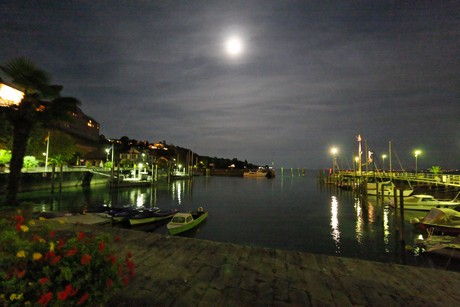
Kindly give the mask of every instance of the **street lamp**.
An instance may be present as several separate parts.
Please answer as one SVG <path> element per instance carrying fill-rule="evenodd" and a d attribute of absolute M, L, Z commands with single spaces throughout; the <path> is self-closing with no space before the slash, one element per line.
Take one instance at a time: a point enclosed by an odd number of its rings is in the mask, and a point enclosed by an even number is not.
<path fill-rule="evenodd" d="M 331 148 L 331 151 L 330 151 L 333 156 L 333 160 L 332 171 L 333 175 L 335 172 L 336 160 L 336 156 L 338 152 L 338 149 L 335 147 Z"/>
<path fill-rule="evenodd" d="M 415 150 L 414 154 L 415 158 L 415 174 L 417 177 L 418 169 L 418 157 L 421 153 L 421 151 L 419 150 Z"/>
<path fill-rule="evenodd" d="M 108 161 L 108 157 L 110 152 L 110 148 L 106 148 L 105 150 L 107 154 L 106 157 L 106 163 Z"/>
<path fill-rule="evenodd" d="M 384 164 L 385 159 L 387 156 L 388 155 L 384 154 L 382 156 L 382 171 L 384 172 L 385 171 Z"/>

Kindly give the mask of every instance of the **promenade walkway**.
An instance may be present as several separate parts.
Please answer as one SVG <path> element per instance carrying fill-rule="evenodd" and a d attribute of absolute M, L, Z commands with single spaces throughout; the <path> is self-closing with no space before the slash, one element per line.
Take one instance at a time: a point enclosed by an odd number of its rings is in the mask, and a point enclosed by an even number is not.
<path fill-rule="evenodd" d="M 122 238 L 124 249 L 117 251 L 124 256 L 128 250 L 133 254 L 136 267 L 136 277 L 126 288 L 114 295 L 109 303 L 109 306 L 309 306 L 458 306 L 460 289 L 460 273 L 433 269 L 421 268 L 300 252 L 237 245 L 190 238 L 167 236 L 127 229 L 93 225 L 74 224 L 75 219 L 59 227 L 90 232 L 109 232 Z M 78 219 L 82 223 L 85 219 L 85 215 Z"/>

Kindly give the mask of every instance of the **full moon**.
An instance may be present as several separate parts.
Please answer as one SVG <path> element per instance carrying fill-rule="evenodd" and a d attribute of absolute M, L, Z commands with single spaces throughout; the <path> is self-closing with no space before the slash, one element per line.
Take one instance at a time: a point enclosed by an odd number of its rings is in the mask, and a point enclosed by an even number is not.
<path fill-rule="evenodd" d="M 241 40 L 237 37 L 232 37 L 228 38 L 225 44 L 225 48 L 227 53 L 231 56 L 237 56 L 242 53 L 243 49 L 243 46 Z"/>

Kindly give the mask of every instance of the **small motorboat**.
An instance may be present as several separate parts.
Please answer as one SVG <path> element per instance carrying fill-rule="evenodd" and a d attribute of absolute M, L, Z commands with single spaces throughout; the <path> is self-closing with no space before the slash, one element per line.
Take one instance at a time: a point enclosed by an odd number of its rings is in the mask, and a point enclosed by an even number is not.
<path fill-rule="evenodd" d="M 182 233 L 196 227 L 206 219 L 208 215 L 208 211 L 204 211 L 202 207 L 199 207 L 196 211 L 189 213 L 183 213 L 179 212 L 175 214 L 171 220 L 167 225 L 168 232 L 172 235 Z"/>
<path fill-rule="evenodd" d="M 404 209 L 409 210 L 414 210 L 429 211 L 433 208 L 449 208 L 453 209 L 460 205 L 460 202 L 454 200 L 452 201 L 443 201 L 435 199 L 432 195 L 413 195 L 404 199 Z"/>
<path fill-rule="evenodd" d="M 129 222 L 131 226 L 138 225 L 155 222 L 165 220 L 169 218 L 171 218 L 177 213 L 177 209 L 173 209 L 164 211 L 160 210 L 154 210 L 148 209 L 150 210 L 137 211 L 139 212 L 135 215 L 129 217 Z"/>
<path fill-rule="evenodd" d="M 426 216 L 420 220 L 416 218 L 411 219 L 410 223 L 417 226 L 423 231 L 445 234 L 446 235 L 456 235 L 460 234 L 460 212 L 449 208 L 432 208 Z"/>
<path fill-rule="evenodd" d="M 148 210 L 157 211 L 161 210 L 157 207 L 156 207 L 149 209 L 144 208 L 146 207 L 140 206 L 129 206 L 131 207 L 118 208 L 114 208 L 108 211 L 107 216 L 111 218 L 113 222 L 118 222 L 129 221 L 129 219 L 133 216 L 137 214 L 141 211 Z"/>
<path fill-rule="evenodd" d="M 439 255 L 447 257 L 452 258 L 460 259 L 460 236 L 448 236 L 428 235 L 428 238 L 421 238 L 416 240 L 416 245 L 423 248 L 426 253 Z"/>

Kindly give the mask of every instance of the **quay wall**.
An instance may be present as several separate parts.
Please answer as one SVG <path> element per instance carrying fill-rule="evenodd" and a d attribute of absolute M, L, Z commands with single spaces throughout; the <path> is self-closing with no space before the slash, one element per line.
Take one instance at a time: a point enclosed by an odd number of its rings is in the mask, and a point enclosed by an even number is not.
<path fill-rule="evenodd" d="M 56 172 L 53 180 L 51 172 L 28 172 L 26 173 L 22 173 L 19 188 L 19 192 L 24 192 L 42 190 L 51 189 L 54 182 L 54 189 L 59 189 L 60 173 Z M 96 173 L 88 171 L 64 171 L 62 174 L 62 187 L 89 186 L 99 184 L 108 184 L 110 177 L 102 173 Z M 8 177 L 8 173 L 0 173 L 0 191 L 2 192 L 6 191 Z"/>

